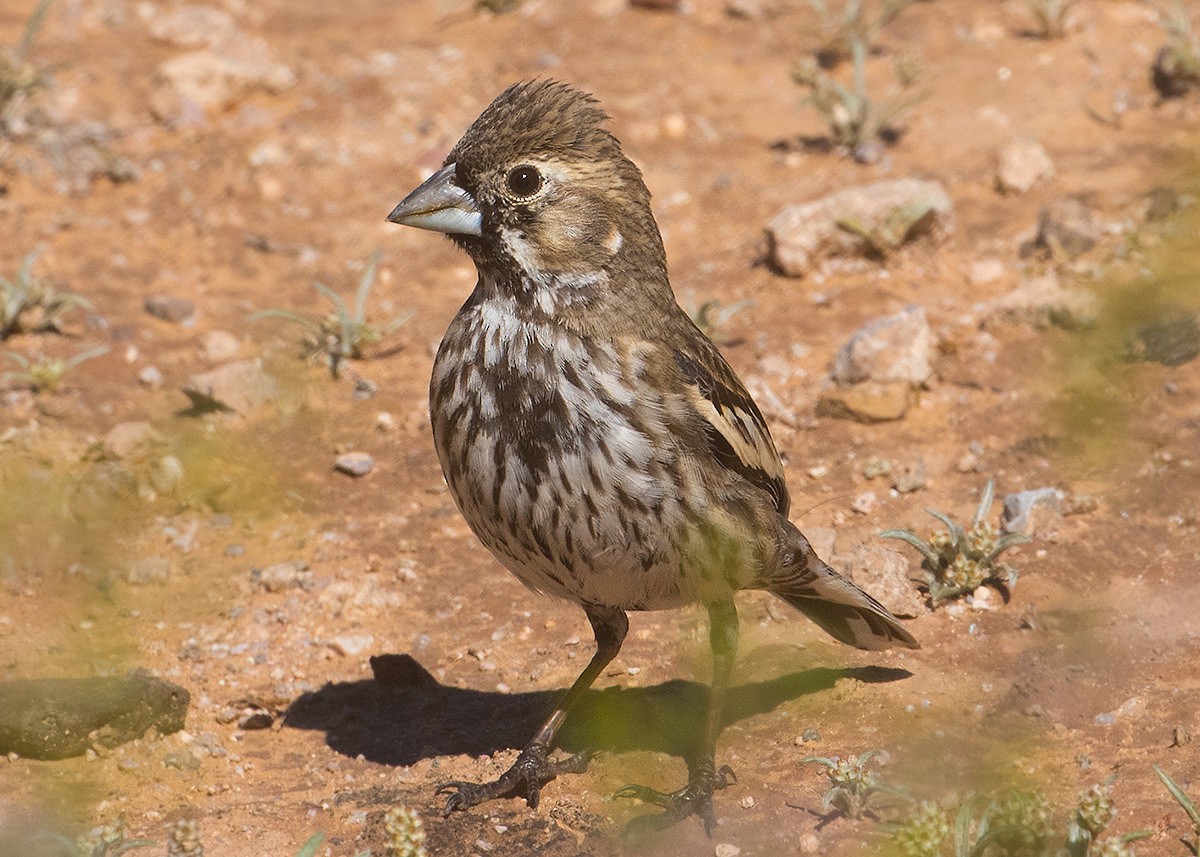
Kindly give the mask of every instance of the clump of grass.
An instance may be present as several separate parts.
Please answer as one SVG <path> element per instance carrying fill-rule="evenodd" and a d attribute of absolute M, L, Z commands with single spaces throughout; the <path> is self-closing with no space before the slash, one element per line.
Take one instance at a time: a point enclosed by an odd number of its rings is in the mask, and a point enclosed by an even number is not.
<path fill-rule="evenodd" d="M 724 331 L 725 326 L 739 313 L 751 305 L 753 301 L 743 300 L 725 306 L 719 299 L 709 299 L 697 305 L 692 304 L 687 307 L 688 315 L 702 333 L 714 342 L 725 345 L 731 341 Z"/>
<path fill-rule="evenodd" d="M 870 15 L 861 0 L 846 0 L 839 10 L 833 10 L 825 0 L 807 0 L 808 5 L 818 15 L 822 44 L 815 52 L 815 57 L 821 68 L 831 69 L 852 57 L 854 41 L 860 41 L 870 49 L 879 33 L 914 0 L 884 0 L 876 14 Z"/>
<path fill-rule="evenodd" d="M 867 810 L 868 806 L 877 795 L 885 793 L 898 794 L 898 790 L 883 783 L 877 774 L 866 768 L 868 760 L 881 754 L 881 750 L 869 750 L 857 756 L 851 756 L 845 759 L 838 757 L 805 757 L 800 763 L 816 763 L 824 766 L 831 785 L 822 797 L 822 810 L 827 813 L 834 809 L 850 819 L 860 819 Z"/>
<path fill-rule="evenodd" d="M 1200 855 L 1200 811 L 1195 803 L 1178 783 L 1159 766 L 1154 764 L 1153 768 L 1172 796 L 1184 810 L 1192 824 L 1194 840 L 1189 842 L 1185 840 L 1185 844 L 1190 850 L 1193 855 Z"/>
<path fill-rule="evenodd" d="M 33 274 L 33 265 L 40 251 L 35 249 L 25 257 L 15 279 L 9 280 L 0 276 L 0 340 L 22 333 L 62 332 L 63 317 L 73 309 L 92 309 L 92 303 L 77 293 L 58 289 Z"/>
<path fill-rule="evenodd" d="M 1179 97 L 1194 91 L 1200 91 L 1200 41 L 1193 27 L 1183 0 L 1175 0 L 1169 8 L 1154 1 L 1149 4 L 1158 12 L 1160 25 L 1168 36 L 1168 41 L 1158 52 L 1151 71 L 1152 84 L 1164 99 Z"/>
<path fill-rule="evenodd" d="M 0 383 L 7 383 L 30 389 L 36 394 L 55 392 L 73 369 L 85 361 L 93 359 L 109 351 L 108 346 L 97 346 L 65 359 L 54 358 L 43 356 L 32 359 L 14 351 L 0 352 L 0 355 L 21 366 L 20 371 L 9 371 L 0 376 Z"/>
<path fill-rule="evenodd" d="M 28 54 L 35 38 L 45 19 L 51 0 L 41 0 L 30 14 L 18 43 L 14 47 L 0 46 L 0 133 L 7 133 L 6 117 L 9 106 L 22 97 L 46 85 L 46 78 L 42 72 L 28 61 Z"/>
<path fill-rule="evenodd" d="M 422 821 L 416 810 L 406 807 L 393 807 L 386 812 L 384 822 L 386 836 L 384 851 L 386 857 L 428 857 L 425 845 L 425 834 Z"/>
<path fill-rule="evenodd" d="M 874 100 L 867 91 L 865 68 L 867 44 L 864 38 L 855 35 L 851 40 L 852 80 L 848 86 L 830 76 L 816 59 L 806 59 L 793 70 L 793 80 L 810 91 L 803 103 L 811 104 L 824 120 L 834 146 L 846 152 L 859 162 L 870 163 L 878 159 L 882 145 L 893 143 L 899 136 L 899 124 L 910 109 L 922 100 L 927 93 L 909 93 L 917 72 L 904 61 L 897 66 L 902 93 L 898 97 Z"/>
<path fill-rule="evenodd" d="M 375 282 L 380 253 L 376 252 L 371 256 L 358 285 L 352 310 L 343 298 L 328 287 L 318 282 L 313 283 L 314 287 L 333 304 L 334 311 L 322 317 L 314 318 L 288 310 L 270 309 L 251 314 L 250 319 L 277 318 L 299 325 L 304 331 L 302 346 L 305 359 L 322 358 L 327 361 L 332 377 L 338 378 L 342 361 L 365 359 L 367 350 L 379 343 L 409 320 L 414 315 L 412 311 L 403 312 L 381 325 L 367 321 L 366 305 Z"/>
<path fill-rule="evenodd" d="M 1034 19 L 1036 27 L 1033 34 L 1042 39 L 1056 39 L 1063 38 L 1066 34 L 1069 13 L 1079 0 L 1025 0 L 1025 4 Z"/>
<path fill-rule="evenodd" d="M 1031 540 L 1027 535 L 1015 533 L 1000 535 L 997 528 L 986 520 L 994 501 L 994 483 L 989 481 L 985 487 L 969 529 L 964 529 L 944 513 L 930 509 L 925 510 L 945 525 L 947 531 L 934 533 L 926 541 L 910 530 L 892 529 L 881 533 L 881 537 L 901 539 L 921 552 L 931 602 L 935 605 L 941 601 L 972 593 L 981 586 L 988 585 L 998 590 L 1006 600 L 1019 574 L 1008 564 L 998 562 L 998 558 L 1008 549 Z"/>

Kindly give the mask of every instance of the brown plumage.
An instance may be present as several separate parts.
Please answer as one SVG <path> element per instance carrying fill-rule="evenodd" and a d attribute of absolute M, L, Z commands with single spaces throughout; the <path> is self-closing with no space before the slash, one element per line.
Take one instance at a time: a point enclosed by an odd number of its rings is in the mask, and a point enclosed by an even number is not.
<path fill-rule="evenodd" d="M 715 664 L 714 687 L 704 748 L 689 764 L 689 785 L 670 795 L 634 786 L 622 792 L 664 806 L 663 824 L 695 812 L 712 824 L 711 793 L 729 782 L 728 770 L 715 767 L 714 747 L 738 633 L 734 592 L 764 588 L 787 600 L 838 640 L 865 649 L 918 645 L 885 608 L 822 562 L 787 517 L 789 500 L 783 468 L 762 414 L 725 360 L 676 303 L 668 281 L 664 250 L 641 174 L 622 152 L 594 99 L 560 83 L 539 81 L 511 86 L 486 109 L 452 150 L 442 169 L 396 207 L 389 220 L 448 233 L 473 259 L 480 275 L 476 288 L 450 325 L 435 359 L 430 395 L 434 440 L 452 494 L 476 535 L 525 585 L 581 604 L 597 635 L 597 655 L 511 770 L 492 784 L 449 783 L 447 812 L 503 795 L 522 794 L 536 807 L 540 786 L 558 773 L 580 768 L 584 760 L 547 761 L 554 734 L 572 706 L 617 653 L 627 629 L 626 611 L 662 609 L 698 602 L 709 608 Z"/>

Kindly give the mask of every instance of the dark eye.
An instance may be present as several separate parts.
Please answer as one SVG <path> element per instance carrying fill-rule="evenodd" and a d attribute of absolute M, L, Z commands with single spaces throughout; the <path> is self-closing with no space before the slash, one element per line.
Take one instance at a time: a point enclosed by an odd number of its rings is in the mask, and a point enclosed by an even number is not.
<path fill-rule="evenodd" d="M 543 182 L 541 174 L 535 167 L 528 165 L 522 165 L 510 170 L 506 182 L 509 190 L 516 198 L 525 199 L 532 197 L 541 189 Z"/>

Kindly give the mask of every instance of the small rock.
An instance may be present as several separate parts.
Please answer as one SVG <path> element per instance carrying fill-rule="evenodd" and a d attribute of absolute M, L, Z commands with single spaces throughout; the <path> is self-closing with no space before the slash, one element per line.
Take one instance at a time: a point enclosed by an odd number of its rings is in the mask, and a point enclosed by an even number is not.
<path fill-rule="evenodd" d="M 305 589 L 311 587 L 312 575 L 308 570 L 308 564 L 301 561 L 294 560 L 281 563 L 259 570 L 252 571 L 252 576 L 267 592 L 276 592 L 295 587 Z"/>
<path fill-rule="evenodd" d="M 742 850 L 737 846 L 730 843 L 720 843 L 715 846 L 714 853 L 714 857 L 738 857 Z"/>
<path fill-rule="evenodd" d="M 151 727 L 163 736 L 183 729 L 190 697 L 187 690 L 140 669 L 121 676 L 74 679 L 48 679 L 0 682 L 0 752 L 33 759 L 59 759 L 82 755 L 94 745 L 111 748 L 143 736 Z"/>
<path fill-rule="evenodd" d="M 350 657 L 359 655 L 374 643 L 373 635 L 365 635 L 341 635 L 332 639 L 328 643 L 329 648 L 340 655 Z"/>
<path fill-rule="evenodd" d="M 936 182 L 913 179 L 900 179 L 845 189 L 811 203 L 788 206 L 777 213 L 766 226 L 771 261 L 785 276 L 802 276 L 822 260 L 834 257 L 860 257 L 876 251 L 863 236 L 872 235 L 889 246 L 897 247 L 921 235 L 941 236 L 952 230 L 952 202 L 944 187 Z"/>
<path fill-rule="evenodd" d="M 138 372 L 137 379 L 142 385 L 153 388 L 157 388 L 162 385 L 164 378 L 163 374 L 157 367 L 151 366 L 146 366 Z"/>
<path fill-rule="evenodd" d="M 820 849 L 820 840 L 815 833 L 808 832 L 800 836 L 798 845 L 801 854 L 817 854 Z"/>
<path fill-rule="evenodd" d="M 872 456 L 863 464 L 862 471 L 863 476 L 869 480 L 882 476 L 888 475 L 892 472 L 894 465 L 892 461 L 888 459 L 884 459 L 877 456 Z"/>
<path fill-rule="evenodd" d="M 1096 294 L 1086 289 L 1062 286 L 1057 274 L 1052 271 L 1042 275 L 1024 280 L 1016 290 L 993 301 L 990 306 L 993 312 L 1040 327 L 1053 325 L 1069 329 L 1079 329 L 1094 324 L 1099 315 L 1099 301 Z"/>
<path fill-rule="evenodd" d="M 136 560 L 129 564 L 126 574 L 126 578 L 132 585 L 165 584 L 171 575 L 171 564 L 168 558 L 153 556 Z"/>
<path fill-rule="evenodd" d="M 1200 91 L 1200 71 L 1195 66 L 1194 60 L 1190 61 L 1185 54 L 1187 49 L 1183 52 L 1176 46 L 1169 44 L 1163 46 L 1159 51 L 1152 66 L 1151 79 L 1153 85 L 1163 99 L 1167 99 L 1185 96 L 1192 91 Z"/>
<path fill-rule="evenodd" d="M 1035 140 L 1013 140 L 1000 154 L 996 180 L 997 189 L 1004 193 L 1025 193 L 1040 181 L 1053 177 L 1054 173 L 1053 164 L 1042 145 Z"/>
<path fill-rule="evenodd" d="M 239 356 L 241 349 L 241 341 L 234 335 L 224 330 L 213 330 L 205 333 L 201 336 L 200 347 L 202 355 L 208 363 L 221 363 L 232 360 Z"/>
<path fill-rule="evenodd" d="M 187 5 L 158 13 L 150 20 L 149 33 L 153 39 L 183 48 L 192 48 L 215 45 L 235 30 L 234 21 L 229 13 L 215 8 Z"/>
<path fill-rule="evenodd" d="M 1065 497 L 1065 493 L 1055 488 L 1048 487 L 1040 489 L 1033 489 L 1007 495 L 1004 499 L 1001 521 L 1001 531 L 1007 533 L 1029 533 L 1035 531 L 1033 526 L 1035 507 L 1039 510 L 1037 517 L 1040 528 L 1044 530 L 1046 522 L 1056 520 L 1061 514 L 1061 505 Z"/>
<path fill-rule="evenodd" d="M 248 731 L 270 728 L 274 722 L 275 718 L 271 713 L 263 710 L 254 710 L 240 717 L 237 724 L 239 728 Z"/>
<path fill-rule="evenodd" d="M 279 397 L 279 385 L 275 378 L 265 372 L 259 359 L 230 362 L 204 373 L 193 375 L 182 389 L 191 400 L 195 414 L 216 411 L 230 411 L 244 415 Z"/>
<path fill-rule="evenodd" d="M 882 604 L 894 614 L 901 617 L 911 617 L 923 614 L 927 610 L 915 584 L 909 579 L 910 561 L 906 555 L 883 545 L 868 542 L 860 545 L 849 556 L 838 556 L 838 562 L 854 582 L 868 591 Z"/>
<path fill-rule="evenodd" d="M 229 109 L 254 91 L 266 91 L 273 94 L 284 92 L 295 84 L 295 74 L 287 66 L 274 62 L 265 41 L 238 33 L 211 47 L 193 51 L 169 59 L 158 66 L 151 95 L 151 110 L 157 118 L 169 124 L 187 123 L 197 124 L 203 121 L 208 113 L 216 113 Z"/>
<path fill-rule="evenodd" d="M 886 383 L 866 382 L 843 389 L 831 389 L 822 393 L 814 410 L 817 416 L 854 420 L 865 423 L 883 422 L 901 419 L 907 411 L 910 404 L 911 389 L 909 384 L 901 382 Z"/>
<path fill-rule="evenodd" d="M 1180 366 L 1200 356 L 1200 322 L 1195 314 L 1180 307 L 1164 307 L 1154 319 L 1138 328 L 1126 349 L 1126 358 L 1131 360 L 1154 362 L 1167 366 Z"/>
<path fill-rule="evenodd" d="M 1002 261 L 995 258 L 980 259 L 973 263 L 968 274 L 968 280 L 972 286 L 983 285 L 1000 280 L 1004 277 L 1006 270 Z"/>
<path fill-rule="evenodd" d="M 892 487 L 900 494 L 912 493 L 926 486 L 928 479 L 926 466 L 922 458 L 903 464 L 895 472 Z"/>
<path fill-rule="evenodd" d="M 152 295 L 145 299 L 144 308 L 147 313 L 156 318 L 173 323 L 182 323 L 194 316 L 196 309 L 194 303 L 188 299 L 164 295 Z"/>
<path fill-rule="evenodd" d="M 829 468 L 827 465 L 821 464 L 808 469 L 807 473 L 810 478 L 815 479 L 820 479 L 829 474 Z"/>
<path fill-rule="evenodd" d="M 163 766 L 185 772 L 198 770 L 200 766 L 200 759 L 190 752 L 186 751 L 179 751 L 170 753 L 163 757 Z"/>
<path fill-rule="evenodd" d="M 960 473 L 970 473 L 979 472 L 980 464 L 979 458 L 975 453 L 968 451 L 955 463 L 955 470 Z"/>
<path fill-rule="evenodd" d="M 102 441 L 101 448 L 106 457 L 115 460 L 124 460 L 132 457 L 145 455 L 148 451 L 164 443 L 164 438 L 147 421 L 131 421 L 119 423 L 109 430 Z"/>
<path fill-rule="evenodd" d="M 868 491 L 861 494 L 854 499 L 851 504 L 851 508 L 854 512 L 865 515 L 870 514 L 876 507 L 878 503 L 877 495 L 872 491 Z"/>
<path fill-rule="evenodd" d="M 376 417 L 376 427 L 379 432 L 389 433 L 395 431 L 397 427 L 396 419 L 390 412 L 379 412 Z"/>
<path fill-rule="evenodd" d="M 1120 718 L 1134 713 L 1142 705 L 1142 701 L 1140 697 L 1131 697 L 1124 702 L 1116 709 L 1110 712 L 1099 714 L 1094 717 L 1094 722 L 1099 725 L 1112 725 Z"/>
<path fill-rule="evenodd" d="M 1160 222 L 1168 219 L 1186 207 L 1189 203 L 1189 197 L 1170 186 L 1158 186 L 1151 190 L 1146 200 L 1145 219 L 1149 222 Z"/>
<path fill-rule="evenodd" d="M 1104 234 L 1104 227 L 1098 216 L 1079 199 L 1065 198 L 1043 207 L 1039 215 L 1037 232 L 1032 246 L 1047 250 L 1056 257 L 1074 258 L 1092 248 Z"/>
<path fill-rule="evenodd" d="M 836 384 L 843 387 L 867 381 L 888 382 L 901 381 L 916 387 L 922 385 L 931 375 L 935 338 L 923 307 L 911 306 L 897 314 L 876 319 L 858 330 L 838 352 L 835 358 L 831 376 Z"/>
<path fill-rule="evenodd" d="M 148 477 L 150 487 L 157 493 L 167 495 L 173 494 L 183 480 L 184 474 L 182 462 L 175 455 L 166 455 L 159 458 L 151 465 Z"/>
<path fill-rule="evenodd" d="M 335 461 L 335 470 L 356 478 L 364 476 L 371 472 L 374 466 L 375 462 L 372 456 L 365 452 L 359 451 L 352 451 L 338 456 Z"/>

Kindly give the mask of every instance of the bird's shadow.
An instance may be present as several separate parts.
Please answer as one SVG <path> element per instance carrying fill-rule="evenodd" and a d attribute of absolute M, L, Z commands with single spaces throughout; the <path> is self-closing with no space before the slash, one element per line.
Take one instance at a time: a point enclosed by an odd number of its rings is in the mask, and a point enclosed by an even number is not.
<path fill-rule="evenodd" d="M 525 747 L 561 695 L 562 690 L 508 693 L 443 686 L 410 655 L 383 655 L 370 658 L 375 678 L 330 684 L 296 698 L 285 713 L 284 726 L 325 731 L 327 745 L 338 753 L 390 765 L 409 765 L 435 756 L 465 754 L 476 756 Z M 641 750 L 663 752 L 686 758 L 700 743 L 709 693 L 707 686 L 692 681 L 674 680 L 648 687 L 591 690 L 560 731 L 556 745 L 571 753 L 586 749 L 613 752 Z M 775 708 L 781 703 L 833 687 L 838 680 L 848 678 L 869 683 L 893 682 L 912 675 L 906 670 L 873 666 L 843 669 L 820 668 L 790 673 L 773 679 L 730 687 L 723 720 L 726 725 Z"/>

